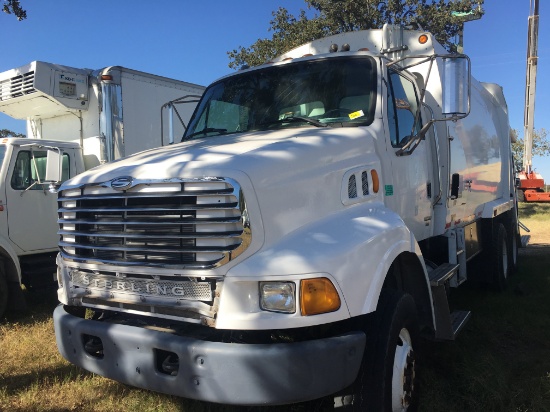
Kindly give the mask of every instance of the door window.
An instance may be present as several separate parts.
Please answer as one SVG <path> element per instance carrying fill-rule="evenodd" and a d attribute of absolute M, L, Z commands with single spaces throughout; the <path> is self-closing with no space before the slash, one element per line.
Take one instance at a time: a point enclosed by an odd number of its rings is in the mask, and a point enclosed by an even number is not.
<path fill-rule="evenodd" d="M 28 188 L 40 179 L 43 183 L 45 179 L 47 156 L 47 151 L 20 151 L 17 156 L 15 167 L 11 180 L 11 187 L 15 190 L 24 190 Z M 68 179 L 70 175 L 69 164 L 69 158 L 68 154 L 63 154 L 62 163 L 62 182 Z M 30 190 L 43 190 L 43 188 L 39 185 L 34 185 Z M 34 162 L 32 155 L 34 152 Z"/>
<path fill-rule="evenodd" d="M 399 147 L 405 144 L 410 136 L 419 132 L 421 128 L 421 122 L 419 118 L 415 125 L 415 118 L 419 105 L 416 90 L 412 82 L 398 73 L 392 71 L 389 76 L 390 82 L 390 86 L 388 92 L 388 120 L 391 143 L 393 147 Z"/>

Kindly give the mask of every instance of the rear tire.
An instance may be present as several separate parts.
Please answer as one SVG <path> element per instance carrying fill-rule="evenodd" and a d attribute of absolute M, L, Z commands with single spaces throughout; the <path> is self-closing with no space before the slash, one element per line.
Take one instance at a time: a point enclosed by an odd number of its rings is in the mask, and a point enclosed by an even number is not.
<path fill-rule="evenodd" d="M 356 381 L 353 385 L 353 398 L 351 409 L 355 411 L 412 411 L 416 409 L 417 389 L 417 379 L 416 375 L 417 365 L 415 352 L 419 337 L 419 328 L 418 317 L 414 300 L 409 294 L 393 290 L 383 290 L 378 303 L 377 309 L 371 323 L 367 329 L 367 337 L 368 341 L 362 364 Z"/>
<path fill-rule="evenodd" d="M 496 291 L 502 291 L 506 289 L 507 285 L 507 280 L 509 273 L 509 266 L 510 258 L 508 252 L 510 250 L 508 246 L 508 239 L 505 227 L 502 223 L 496 223 L 493 230 L 491 257 L 492 272 L 493 276 L 492 283 Z"/>
<path fill-rule="evenodd" d="M 509 267 L 509 274 L 512 274 L 516 272 L 518 264 L 519 245 L 521 241 L 518 231 L 517 221 L 512 221 L 509 226 L 508 234 L 509 244 L 509 249 L 508 253 L 509 261 L 508 265 Z"/>

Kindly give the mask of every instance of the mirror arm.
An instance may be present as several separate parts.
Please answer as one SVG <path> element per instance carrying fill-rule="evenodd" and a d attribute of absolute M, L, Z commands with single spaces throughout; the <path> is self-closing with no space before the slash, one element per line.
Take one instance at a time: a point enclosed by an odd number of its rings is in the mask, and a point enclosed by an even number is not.
<path fill-rule="evenodd" d="M 41 184 L 37 181 L 34 182 L 28 187 L 20 193 L 21 198 L 28 190 L 29 190 L 33 187 L 38 184 Z"/>
<path fill-rule="evenodd" d="M 432 119 L 426 123 L 414 138 L 413 138 L 402 147 L 396 153 L 397 156 L 404 156 L 412 154 L 419 144 L 421 140 L 422 140 L 429 129 L 436 121 Z"/>

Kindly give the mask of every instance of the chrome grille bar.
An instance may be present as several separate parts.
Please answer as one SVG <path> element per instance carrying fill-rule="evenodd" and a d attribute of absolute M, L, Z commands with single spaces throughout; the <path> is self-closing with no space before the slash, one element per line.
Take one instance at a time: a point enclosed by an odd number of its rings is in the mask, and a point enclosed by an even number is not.
<path fill-rule="evenodd" d="M 243 217 L 246 206 L 240 187 L 236 181 L 224 178 L 178 179 L 155 181 L 139 181 L 124 176 L 124 191 L 111 183 L 121 179 L 89 185 L 62 187 L 59 193 L 59 246 L 64 259 L 80 262 L 100 262 L 112 264 L 134 266 L 138 265 L 189 268 L 211 268 L 225 263 L 239 255 L 249 245 L 250 229 L 250 222 L 243 223 Z"/>

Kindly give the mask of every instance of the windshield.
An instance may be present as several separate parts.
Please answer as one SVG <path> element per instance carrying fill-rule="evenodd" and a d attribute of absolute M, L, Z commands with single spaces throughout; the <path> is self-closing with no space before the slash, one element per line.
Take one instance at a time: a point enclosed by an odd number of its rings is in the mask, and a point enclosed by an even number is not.
<path fill-rule="evenodd" d="M 376 68 L 374 59 L 367 56 L 347 56 L 304 61 L 255 70 L 229 77 L 211 85 L 205 92 L 191 120 L 183 140 L 217 136 L 232 133 L 288 127 L 338 127 L 368 125 L 373 121 L 376 90 Z"/>

